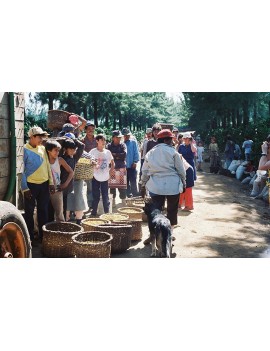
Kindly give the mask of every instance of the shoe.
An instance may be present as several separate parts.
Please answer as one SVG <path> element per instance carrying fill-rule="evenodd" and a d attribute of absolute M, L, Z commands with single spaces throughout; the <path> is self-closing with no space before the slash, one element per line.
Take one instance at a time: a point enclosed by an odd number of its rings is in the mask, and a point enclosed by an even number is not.
<path fill-rule="evenodd" d="M 250 195 L 250 197 L 254 197 L 254 198 L 258 196 L 260 194 L 253 193 L 253 191 Z"/>
<path fill-rule="evenodd" d="M 190 211 L 194 209 L 192 206 L 192 208 L 190 207 L 185 207 L 185 208 L 181 210 L 183 211 Z"/>
<path fill-rule="evenodd" d="M 145 240 L 144 240 L 143 244 L 146 245 L 150 244 L 151 242 L 151 238 L 149 237 Z"/>
<path fill-rule="evenodd" d="M 175 236 L 171 236 L 171 240 L 174 241 L 176 240 Z"/>

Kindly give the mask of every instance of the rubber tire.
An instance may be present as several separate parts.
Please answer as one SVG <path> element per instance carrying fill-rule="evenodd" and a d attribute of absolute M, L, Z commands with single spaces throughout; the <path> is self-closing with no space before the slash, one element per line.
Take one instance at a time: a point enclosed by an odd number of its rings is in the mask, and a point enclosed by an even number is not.
<path fill-rule="evenodd" d="M 0 201 L 0 231 L 3 227 L 3 226 L 7 224 L 12 222 L 17 224 L 20 228 L 22 232 L 25 241 L 26 247 L 26 258 L 31 258 L 32 256 L 32 248 L 31 244 L 30 237 L 25 221 L 22 215 L 18 209 L 12 204 L 8 202 L 4 201 Z"/>

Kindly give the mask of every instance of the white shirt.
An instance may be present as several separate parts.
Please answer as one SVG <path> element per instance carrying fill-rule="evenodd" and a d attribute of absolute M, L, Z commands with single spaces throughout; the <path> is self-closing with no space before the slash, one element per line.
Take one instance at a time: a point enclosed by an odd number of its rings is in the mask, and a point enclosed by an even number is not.
<path fill-rule="evenodd" d="M 95 159 L 97 163 L 94 167 L 94 171 L 93 175 L 95 179 L 101 182 L 106 181 L 110 178 L 109 172 L 109 166 L 112 160 L 113 160 L 113 156 L 109 150 L 105 149 L 103 151 L 99 151 L 97 150 L 99 149 L 95 148 L 91 150 L 89 154 Z"/>
<path fill-rule="evenodd" d="M 181 155 L 171 146 L 162 143 L 158 144 L 148 152 L 145 156 L 145 160 L 142 169 L 142 178 L 141 176 L 142 185 L 146 184 L 146 188 L 151 192 L 158 195 L 174 195 L 178 194 L 183 191 L 183 182 L 186 178 L 186 173 Z"/>

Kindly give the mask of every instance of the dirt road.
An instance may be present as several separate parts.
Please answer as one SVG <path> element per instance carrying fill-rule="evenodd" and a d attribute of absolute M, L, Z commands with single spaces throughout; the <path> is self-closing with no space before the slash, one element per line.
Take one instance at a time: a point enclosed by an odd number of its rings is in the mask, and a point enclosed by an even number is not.
<path fill-rule="evenodd" d="M 224 258 L 249 257 L 261 257 L 267 253 L 270 237 L 269 229 L 270 209 L 266 207 L 263 201 L 254 199 L 249 197 L 250 190 L 236 179 L 204 172 L 199 174 L 193 191 L 194 197 L 194 211 L 190 212 L 184 212 L 179 210 L 179 215 L 178 220 L 179 226 L 174 229 L 174 235 L 176 239 L 173 243 L 173 257 L 178 258 L 195 258 L 220 257 Z M 138 242 L 133 242 L 131 248 L 124 253 L 111 255 L 114 258 L 141 258 L 150 257 L 151 249 L 150 245 L 144 246 L 143 240 L 148 237 L 148 231 L 147 224 L 143 223 L 143 239 Z M 43 257 L 40 252 L 40 248 L 33 248 L 33 257 Z M 116 202 L 120 202 L 118 198 Z"/>

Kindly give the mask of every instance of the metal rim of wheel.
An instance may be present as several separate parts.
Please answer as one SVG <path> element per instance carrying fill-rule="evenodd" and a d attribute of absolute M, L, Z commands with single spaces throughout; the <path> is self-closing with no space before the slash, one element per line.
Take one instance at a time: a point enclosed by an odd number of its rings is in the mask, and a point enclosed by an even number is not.
<path fill-rule="evenodd" d="M 6 223 L 0 231 L 0 258 L 25 258 L 27 254 L 26 245 L 23 233 L 21 229 L 16 223 L 10 222 Z"/>

